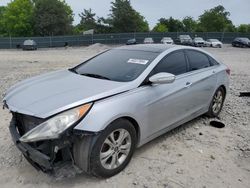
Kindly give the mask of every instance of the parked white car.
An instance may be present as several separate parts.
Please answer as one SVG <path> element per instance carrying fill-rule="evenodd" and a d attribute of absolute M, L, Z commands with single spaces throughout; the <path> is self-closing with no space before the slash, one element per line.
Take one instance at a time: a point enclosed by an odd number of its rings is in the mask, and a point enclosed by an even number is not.
<path fill-rule="evenodd" d="M 153 38 L 145 38 L 144 40 L 144 44 L 150 44 L 154 43 L 154 42 Z"/>
<path fill-rule="evenodd" d="M 161 41 L 161 43 L 166 44 L 174 44 L 174 42 L 172 38 L 170 37 L 163 37 Z"/>
<path fill-rule="evenodd" d="M 208 39 L 206 42 L 206 46 L 210 47 L 221 48 L 222 48 L 223 45 L 222 42 L 217 39 Z"/>
<path fill-rule="evenodd" d="M 201 37 L 195 37 L 193 40 L 193 46 L 198 47 L 204 47 L 205 46 L 205 42 L 203 38 Z"/>

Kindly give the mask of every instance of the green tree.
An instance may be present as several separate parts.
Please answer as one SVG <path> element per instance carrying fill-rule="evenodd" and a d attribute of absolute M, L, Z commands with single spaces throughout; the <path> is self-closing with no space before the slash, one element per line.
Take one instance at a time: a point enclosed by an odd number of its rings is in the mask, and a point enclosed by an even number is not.
<path fill-rule="evenodd" d="M 83 9 L 85 10 L 81 13 L 79 15 L 81 19 L 79 27 L 82 30 L 86 30 L 95 29 L 96 27 L 96 20 L 95 18 L 96 14 L 92 12 L 92 9 L 86 10 L 88 9 Z"/>
<path fill-rule="evenodd" d="M 116 0 L 113 2 L 111 2 L 111 12 L 109 20 L 111 27 L 113 27 L 114 32 L 145 32 L 149 31 L 149 27 L 147 22 L 143 16 L 141 16 L 136 10 L 135 11 L 131 5 L 129 0 Z"/>
<path fill-rule="evenodd" d="M 73 17 L 73 12 L 70 6 L 66 4 L 67 3 L 63 0 L 64 1 L 56 0 L 36 0 L 35 3 L 34 17 L 35 25 L 34 24 L 36 34 L 39 35 L 43 36 L 54 35 L 63 35 L 72 33 L 73 25 L 72 27 Z"/>
<path fill-rule="evenodd" d="M 4 28 L 5 35 L 18 36 L 32 36 L 33 34 L 33 13 L 34 9 L 33 2 L 30 0 L 14 0 L 9 3 L 6 8 L 1 8 L 2 15 L 1 18 L 1 27 Z"/>
<path fill-rule="evenodd" d="M 153 29 L 154 32 L 167 32 L 168 30 L 167 26 L 165 24 L 157 23 L 157 24 Z"/>
<path fill-rule="evenodd" d="M 185 33 L 186 32 L 195 32 L 197 28 L 197 23 L 192 17 L 188 16 L 186 17 L 182 20 L 182 21 Z"/>
<path fill-rule="evenodd" d="M 234 27 L 231 20 L 229 19 L 230 13 L 226 11 L 224 7 L 220 5 L 208 10 L 206 10 L 199 18 L 199 29 L 205 32 L 217 32 L 230 31 L 234 30 Z"/>
<path fill-rule="evenodd" d="M 92 9 L 87 9 L 89 10 L 84 9 L 84 11 L 80 14 L 79 15 L 81 19 L 80 24 L 74 27 L 74 32 L 75 34 L 79 34 L 87 30 L 94 29 L 94 32 L 97 33 L 108 33 L 112 32 L 112 27 L 110 27 L 110 20 L 102 17 L 97 17 L 97 19 L 95 18 L 96 14 L 92 12 Z"/>
<path fill-rule="evenodd" d="M 250 33 L 250 24 L 242 24 L 238 26 L 237 31 L 243 33 Z"/>
<path fill-rule="evenodd" d="M 114 30 L 113 29 L 110 25 L 111 25 L 110 22 L 111 22 L 108 18 L 106 19 L 102 17 L 97 17 L 96 27 L 95 32 L 98 33 L 110 33 Z"/>
<path fill-rule="evenodd" d="M 159 21 L 159 23 L 165 25 L 168 29 L 169 32 L 179 32 L 184 31 L 184 27 L 182 22 L 180 20 L 176 19 L 175 19 L 172 17 L 168 18 L 170 19 L 161 18 Z"/>
<path fill-rule="evenodd" d="M 0 36 L 4 36 L 6 33 L 5 28 L 4 30 L 3 16 L 4 12 L 6 9 L 6 7 L 2 6 L 0 6 Z"/>

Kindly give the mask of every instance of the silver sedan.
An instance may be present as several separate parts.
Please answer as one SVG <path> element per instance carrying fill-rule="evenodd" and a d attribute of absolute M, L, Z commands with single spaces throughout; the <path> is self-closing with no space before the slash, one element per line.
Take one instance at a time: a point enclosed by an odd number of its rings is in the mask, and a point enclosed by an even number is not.
<path fill-rule="evenodd" d="M 3 101 L 5 107 L 9 109 L 13 116 L 10 126 L 10 131 L 14 142 L 25 157 L 33 166 L 46 172 L 52 171 L 59 165 L 63 163 L 73 164 L 84 171 L 100 177 L 110 177 L 122 171 L 128 164 L 136 147 L 140 146 L 176 127 L 201 115 L 206 114 L 211 117 L 218 116 L 222 108 L 228 88 L 230 70 L 210 54 L 202 50 L 188 47 L 158 44 L 138 45 L 115 48 L 102 53 L 73 68 L 50 73 L 25 80 L 15 85 L 7 91 Z"/>

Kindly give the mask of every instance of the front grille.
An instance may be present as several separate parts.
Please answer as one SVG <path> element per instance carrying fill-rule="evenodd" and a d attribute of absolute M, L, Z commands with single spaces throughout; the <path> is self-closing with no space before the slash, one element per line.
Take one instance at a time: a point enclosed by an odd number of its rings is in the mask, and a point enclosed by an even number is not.
<path fill-rule="evenodd" d="M 21 136 L 28 132 L 29 131 L 45 121 L 45 119 L 43 119 L 27 115 L 17 113 L 13 113 L 14 118 L 16 119 L 18 131 L 20 135 Z"/>

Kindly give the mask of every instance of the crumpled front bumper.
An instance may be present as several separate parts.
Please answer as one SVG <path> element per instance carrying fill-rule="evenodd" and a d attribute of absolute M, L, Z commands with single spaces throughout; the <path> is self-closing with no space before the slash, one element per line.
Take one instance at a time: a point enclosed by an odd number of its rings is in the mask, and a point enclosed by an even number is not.
<path fill-rule="evenodd" d="M 46 154 L 43 153 L 35 148 L 34 149 L 31 145 L 20 141 L 20 136 L 17 129 L 17 123 L 15 120 L 15 118 L 12 118 L 11 122 L 9 127 L 12 138 L 17 147 L 22 153 L 28 161 L 33 166 L 38 170 L 41 170 L 45 172 L 53 171 L 54 168 L 58 166 L 57 165 L 55 162 L 56 155 L 56 151 L 54 150 L 52 150 L 50 156 Z M 58 147 L 60 148 L 64 148 L 68 149 L 66 151 L 70 152 L 70 150 L 66 147 L 70 145 L 68 143 L 64 144 L 65 143 L 59 143 L 62 145 Z M 70 159 L 70 157 L 67 158 L 63 158 L 61 162 L 66 162 L 68 158 Z M 68 155 L 70 155 L 69 152 Z"/>

